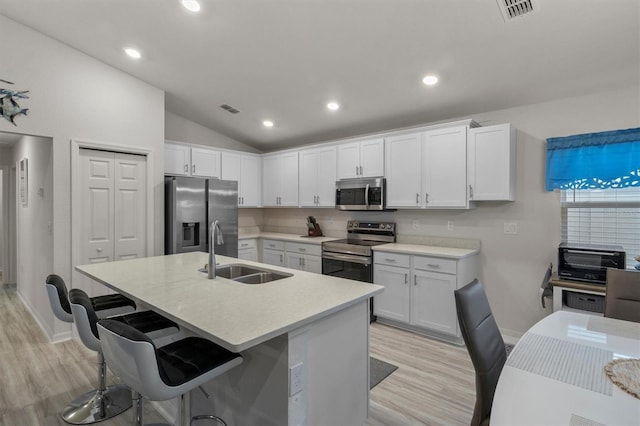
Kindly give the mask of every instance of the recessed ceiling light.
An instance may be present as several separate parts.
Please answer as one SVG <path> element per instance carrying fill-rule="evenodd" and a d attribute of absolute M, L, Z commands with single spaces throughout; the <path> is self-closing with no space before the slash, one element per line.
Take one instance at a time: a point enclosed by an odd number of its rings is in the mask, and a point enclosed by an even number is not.
<path fill-rule="evenodd" d="M 335 111 L 339 109 L 340 107 L 340 105 L 336 102 L 330 102 L 327 104 L 327 108 L 330 110 Z"/>
<path fill-rule="evenodd" d="M 195 0 L 180 0 L 182 5 L 188 10 L 192 12 L 196 12 L 200 11 L 200 4 Z"/>
<path fill-rule="evenodd" d="M 274 125 L 273 121 L 269 120 L 264 120 L 263 123 L 264 126 L 267 127 L 273 127 Z"/>
<path fill-rule="evenodd" d="M 127 55 L 132 58 L 137 59 L 141 58 L 141 54 L 137 49 L 131 48 L 125 48 L 124 50 Z"/>
<path fill-rule="evenodd" d="M 422 80 L 425 85 L 435 85 L 438 81 L 438 77 L 434 75 L 427 75 Z"/>

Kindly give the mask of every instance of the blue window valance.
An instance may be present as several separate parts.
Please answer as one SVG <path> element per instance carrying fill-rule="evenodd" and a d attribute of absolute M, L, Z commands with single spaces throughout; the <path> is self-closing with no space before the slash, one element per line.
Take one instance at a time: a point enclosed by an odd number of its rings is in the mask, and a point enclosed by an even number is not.
<path fill-rule="evenodd" d="M 640 128 L 629 129 L 551 138 L 547 139 L 546 176 L 546 191 L 552 191 L 556 189 L 594 189 L 617 188 L 640 186 Z"/>

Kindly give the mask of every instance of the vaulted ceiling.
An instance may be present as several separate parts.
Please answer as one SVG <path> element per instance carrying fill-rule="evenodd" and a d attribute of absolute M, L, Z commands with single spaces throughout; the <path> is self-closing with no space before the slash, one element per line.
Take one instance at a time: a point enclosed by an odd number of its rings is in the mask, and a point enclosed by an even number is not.
<path fill-rule="evenodd" d="M 400 127 L 455 118 L 493 110 L 636 85 L 640 78 L 640 3 L 636 0 L 537 0 L 533 12 L 506 22 L 498 5 L 501 0 L 202 0 L 200 13 L 189 12 L 176 0 L 0 0 L 0 13 L 166 91 L 166 109 L 264 151 Z M 143 57 L 134 61 L 122 52 L 127 45 L 139 48 Z M 437 74 L 439 83 L 428 87 L 421 82 L 426 74 Z M 326 103 L 335 100 L 342 106 L 336 111 L 327 110 Z M 220 108 L 225 103 L 241 111 L 234 115 Z M 261 124 L 267 118 L 275 123 L 270 129 Z"/>

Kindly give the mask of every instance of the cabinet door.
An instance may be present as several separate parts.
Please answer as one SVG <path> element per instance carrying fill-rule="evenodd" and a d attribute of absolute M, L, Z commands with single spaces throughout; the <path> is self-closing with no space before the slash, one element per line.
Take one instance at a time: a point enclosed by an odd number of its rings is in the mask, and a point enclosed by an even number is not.
<path fill-rule="evenodd" d="M 469 158 L 468 162 L 469 170 L 470 200 L 498 200 L 511 201 L 515 200 L 515 176 L 516 154 L 516 131 L 509 123 L 492 126 L 469 129 Z"/>
<path fill-rule="evenodd" d="M 247 155 L 241 155 L 241 192 L 242 202 L 241 207 L 256 207 L 261 206 L 261 187 L 260 183 L 261 171 L 261 159 L 259 156 Z"/>
<path fill-rule="evenodd" d="M 322 274 L 322 262 L 320 256 L 310 255 L 304 255 L 303 262 L 304 270 L 308 272 L 314 272 L 312 273 Z"/>
<path fill-rule="evenodd" d="M 377 177 L 384 176 L 384 139 L 374 139 L 361 142 L 360 149 L 360 162 L 361 170 L 360 177 Z"/>
<path fill-rule="evenodd" d="M 278 205 L 280 194 L 281 167 L 282 161 L 280 156 L 263 157 L 263 206 L 274 206 Z"/>
<path fill-rule="evenodd" d="M 263 253 L 262 262 L 268 264 L 278 266 L 284 266 L 284 251 L 268 249 L 264 248 Z"/>
<path fill-rule="evenodd" d="M 191 175 L 201 177 L 220 178 L 220 152 L 214 150 L 195 148 L 191 148 Z"/>
<path fill-rule="evenodd" d="M 385 163 L 387 183 L 387 207 L 420 207 L 421 199 L 421 158 L 420 154 L 421 150 L 421 133 L 413 133 L 411 134 L 387 138 L 385 142 Z"/>
<path fill-rule="evenodd" d="M 304 150 L 299 153 L 300 168 L 299 173 L 299 198 L 300 206 L 315 207 L 318 195 L 318 154 L 319 156 L 318 150 Z"/>
<path fill-rule="evenodd" d="M 298 206 L 298 151 L 295 152 L 282 154 L 281 182 L 280 205 L 283 206 Z"/>
<path fill-rule="evenodd" d="M 410 300 L 409 269 L 375 264 L 374 267 L 374 283 L 385 287 L 384 292 L 374 297 L 374 314 L 378 316 L 404 322 L 409 324 Z"/>
<path fill-rule="evenodd" d="M 357 141 L 356 143 L 350 143 L 339 145 L 337 148 L 337 179 L 354 178 L 360 176 L 359 172 L 360 160 L 359 162 L 360 154 L 360 145 Z"/>
<path fill-rule="evenodd" d="M 242 206 L 241 197 L 242 193 L 241 170 L 241 156 L 239 153 L 223 152 L 221 154 L 221 179 L 226 180 L 238 181 L 238 206 L 241 207 Z"/>
<path fill-rule="evenodd" d="M 458 335 L 458 325 L 454 295 L 454 291 L 456 287 L 456 276 L 447 274 L 436 273 L 420 271 L 414 271 L 411 287 L 411 324 L 452 335 Z"/>
<path fill-rule="evenodd" d="M 304 255 L 296 253 L 291 253 L 287 252 L 286 255 L 286 267 L 293 269 L 300 270 L 304 270 Z"/>
<path fill-rule="evenodd" d="M 179 175 L 184 176 L 189 174 L 190 164 L 190 147 L 180 145 L 164 144 L 164 174 Z"/>
<path fill-rule="evenodd" d="M 257 249 L 255 248 L 248 248 L 246 249 L 239 249 L 238 252 L 238 259 L 246 260 L 251 261 L 258 261 Z"/>
<path fill-rule="evenodd" d="M 337 162 L 336 159 L 336 146 L 332 146 L 318 149 L 317 158 L 318 169 L 317 180 L 317 205 L 324 207 L 335 207 L 336 173 Z"/>
<path fill-rule="evenodd" d="M 426 132 L 422 150 L 423 160 L 422 174 L 423 178 L 423 206 L 430 208 L 468 208 L 466 164 L 467 154 L 466 148 L 467 144 L 466 126 L 440 129 Z"/>

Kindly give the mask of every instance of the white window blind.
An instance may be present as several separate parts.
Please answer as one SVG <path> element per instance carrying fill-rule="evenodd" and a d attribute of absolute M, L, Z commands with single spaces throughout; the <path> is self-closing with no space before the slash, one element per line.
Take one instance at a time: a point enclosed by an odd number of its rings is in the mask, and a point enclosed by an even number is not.
<path fill-rule="evenodd" d="M 631 188 L 586 190 L 562 190 L 562 240 L 570 243 L 587 244 L 614 245 L 622 246 L 626 253 L 626 262 L 627 268 L 633 268 L 637 262 L 633 259 L 640 254 L 640 188 L 636 187 Z"/>

